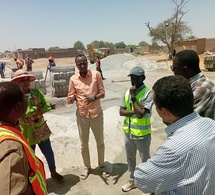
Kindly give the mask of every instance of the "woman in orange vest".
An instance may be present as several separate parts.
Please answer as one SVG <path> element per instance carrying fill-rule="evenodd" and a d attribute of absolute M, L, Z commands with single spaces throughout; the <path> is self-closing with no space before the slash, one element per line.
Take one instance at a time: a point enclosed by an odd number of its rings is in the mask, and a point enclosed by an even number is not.
<path fill-rule="evenodd" d="M 1 82 L 0 85 L 0 176 L 0 193 L 6 195 L 12 194 L 33 195 L 43 195 L 47 194 L 45 173 L 44 168 L 42 163 L 35 155 L 29 144 L 18 128 L 18 119 L 24 115 L 26 111 L 27 107 L 27 101 L 26 97 L 21 88 L 17 83 L 9 82 Z"/>

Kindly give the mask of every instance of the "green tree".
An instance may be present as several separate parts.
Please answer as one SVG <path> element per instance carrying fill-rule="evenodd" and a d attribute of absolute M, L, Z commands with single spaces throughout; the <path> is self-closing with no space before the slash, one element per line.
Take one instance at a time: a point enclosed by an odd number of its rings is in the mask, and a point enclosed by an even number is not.
<path fill-rule="evenodd" d="M 131 48 L 135 49 L 136 47 L 136 45 L 135 45 L 129 44 L 131 45 L 127 45 L 127 48 Z"/>
<path fill-rule="evenodd" d="M 99 48 L 100 45 L 98 40 L 95 40 L 91 42 L 91 45 L 94 47 L 92 48 L 97 48 L 95 49 Z"/>
<path fill-rule="evenodd" d="M 85 50 L 85 48 L 84 44 L 80 41 L 77 41 L 75 42 L 73 47 L 78 50 Z"/>
<path fill-rule="evenodd" d="M 174 50 L 177 45 L 178 41 L 183 40 L 186 36 L 188 34 L 192 34 L 192 32 L 191 27 L 188 26 L 186 22 L 182 21 L 183 16 L 189 11 L 183 11 L 184 6 L 190 1 L 188 0 L 172 0 L 172 3 L 175 4 L 175 8 L 173 12 L 172 17 L 158 24 L 157 27 L 153 28 L 150 26 L 150 22 L 147 22 L 146 25 L 149 30 L 149 36 L 153 37 L 152 38 L 152 41 L 161 42 L 167 45 L 168 50 L 169 54 L 169 58 L 171 59 Z"/>
<path fill-rule="evenodd" d="M 114 44 L 110 42 L 104 42 L 104 47 L 107 48 L 114 48 Z"/>
<path fill-rule="evenodd" d="M 91 42 L 91 46 L 92 44 L 93 48 L 97 49 L 100 48 L 114 48 L 114 44 L 110 42 L 111 43 L 102 41 L 95 40 Z"/>
<path fill-rule="evenodd" d="M 147 42 L 143 41 L 142 41 L 137 45 L 141 47 L 142 46 L 149 46 L 149 44 Z"/>
<path fill-rule="evenodd" d="M 59 50 L 61 49 L 57 46 L 53 47 L 50 47 L 48 50 L 48 51 Z"/>
<path fill-rule="evenodd" d="M 11 53 L 11 51 L 9 50 L 5 50 L 4 53 Z"/>
<path fill-rule="evenodd" d="M 152 41 L 152 46 L 158 46 L 158 45 L 157 41 Z"/>
<path fill-rule="evenodd" d="M 197 37 L 192 35 L 187 38 L 189 39 L 196 39 Z"/>
<path fill-rule="evenodd" d="M 121 42 L 115 43 L 114 46 L 116 49 L 126 48 L 126 44 L 122 41 Z"/>

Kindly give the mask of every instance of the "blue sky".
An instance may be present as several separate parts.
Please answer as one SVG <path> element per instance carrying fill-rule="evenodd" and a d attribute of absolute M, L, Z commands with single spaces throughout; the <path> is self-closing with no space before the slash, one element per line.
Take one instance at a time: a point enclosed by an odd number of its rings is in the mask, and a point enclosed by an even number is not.
<path fill-rule="evenodd" d="M 35 48 L 47 48 L 57 46 L 64 48 L 72 47 L 76 41 L 81 41 L 86 45 L 94 40 L 105 41 L 114 43 L 123 41 L 126 44 L 137 44 L 142 41 L 151 42 L 145 22 L 150 21 L 151 27 L 156 27 L 158 24 L 171 16 L 175 7 L 171 0 L 34 0 L 0 0 L 0 5 L 1 9 L 0 14 L 1 22 L 0 27 L 1 31 L 0 36 L 0 52 L 7 50 Z M 193 35 L 199 38 L 215 38 L 215 26 L 213 21 L 215 18 L 215 0 L 190 0 L 183 10 L 188 12 L 183 18 L 193 30 Z"/>

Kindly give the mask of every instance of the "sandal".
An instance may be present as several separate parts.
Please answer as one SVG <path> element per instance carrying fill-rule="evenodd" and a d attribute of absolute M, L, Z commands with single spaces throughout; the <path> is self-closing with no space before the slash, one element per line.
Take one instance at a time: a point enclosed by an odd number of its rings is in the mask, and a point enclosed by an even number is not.
<path fill-rule="evenodd" d="M 81 173 L 80 178 L 82 180 L 88 179 L 86 178 L 89 176 L 90 172 L 90 168 L 85 168 L 85 170 Z"/>

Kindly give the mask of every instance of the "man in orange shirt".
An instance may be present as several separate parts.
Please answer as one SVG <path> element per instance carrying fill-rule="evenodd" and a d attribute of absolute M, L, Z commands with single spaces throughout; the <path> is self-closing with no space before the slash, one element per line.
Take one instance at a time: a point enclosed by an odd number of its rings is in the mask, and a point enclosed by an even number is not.
<path fill-rule="evenodd" d="M 18 69 L 22 69 L 24 64 L 23 60 L 19 59 L 14 59 L 16 63 Z"/>
<path fill-rule="evenodd" d="M 103 113 L 100 102 L 100 98 L 104 98 L 105 94 L 104 86 L 102 80 L 101 75 L 98 71 L 88 70 L 88 63 L 87 59 L 83 54 L 79 54 L 75 59 L 76 65 L 80 73 L 77 73 L 70 78 L 69 89 L 67 98 L 68 104 L 72 104 L 76 101 L 77 110 L 76 114 L 77 120 L 77 124 L 79 132 L 81 143 L 81 150 L 83 161 L 84 161 L 85 169 L 79 178 L 83 179 L 83 180 L 87 178 L 90 173 L 91 169 L 90 157 L 89 148 L 89 132 L 90 128 L 92 129 L 95 139 L 97 143 L 98 159 L 98 164 L 101 170 L 102 177 L 107 177 L 110 175 L 105 171 L 104 160 L 104 151 L 105 145 L 104 147 L 103 128 Z"/>

